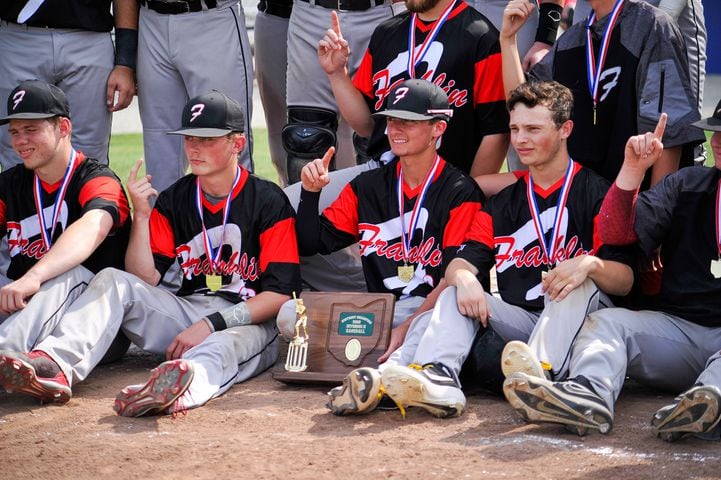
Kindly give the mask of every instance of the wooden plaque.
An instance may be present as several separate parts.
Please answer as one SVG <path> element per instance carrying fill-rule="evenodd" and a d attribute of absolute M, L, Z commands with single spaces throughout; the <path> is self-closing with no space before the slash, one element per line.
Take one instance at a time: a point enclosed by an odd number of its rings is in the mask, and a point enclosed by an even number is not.
<path fill-rule="evenodd" d="M 302 292 L 301 297 L 306 308 L 309 341 L 307 363 L 307 370 L 300 372 L 291 372 L 285 370 L 285 361 L 288 350 L 287 344 L 282 341 L 280 359 L 273 371 L 273 377 L 281 382 L 292 383 L 339 384 L 351 370 L 361 367 L 378 367 L 378 359 L 389 347 L 395 299 L 394 294 L 321 292 Z"/>

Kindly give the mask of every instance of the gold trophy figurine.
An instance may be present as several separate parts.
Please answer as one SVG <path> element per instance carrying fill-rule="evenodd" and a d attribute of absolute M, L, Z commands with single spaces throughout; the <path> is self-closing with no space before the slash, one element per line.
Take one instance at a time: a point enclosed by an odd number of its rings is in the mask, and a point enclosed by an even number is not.
<path fill-rule="evenodd" d="M 307 330 L 307 321 L 306 308 L 302 299 L 296 297 L 295 292 L 293 292 L 293 296 L 296 306 L 295 310 L 297 319 L 295 325 L 295 337 L 290 341 L 285 366 L 285 371 L 296 372 L 301 372 L 307 370 L 307 364 L 308 344 L 309 338 Z M 300 330 L 302 326 L 303 334 L 301 337 Z"/>

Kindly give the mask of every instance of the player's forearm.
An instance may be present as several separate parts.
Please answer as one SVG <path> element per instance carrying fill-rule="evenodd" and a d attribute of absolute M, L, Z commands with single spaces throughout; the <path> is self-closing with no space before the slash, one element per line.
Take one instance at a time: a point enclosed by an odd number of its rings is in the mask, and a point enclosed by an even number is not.
<path fill-rule="evenodd" d="M 594 263 L 588 276 L 596 285 L 600 290 L 609 295 L 622 296 L 627 295 L 630 291 L 633 284 L 634 275 L 632 270 L 629 266 L 619 262 L 608 260 L 604 260 L 597 257 L 589 256 L 591 261 Z"/>
<path fill-rule="evenodd" d="M 630 245 L 638 241 L 638 237 L 634 231 L 635 209 L 635 204 L 638 193 L 638 189 L 630 190 L 622 190 L 615 182 L 610 188 L 605 197 L 599 212 L 598 231 L 598 235 L 602 243 L 609 245 Z"/>
<path fill-rule="evenodd" d="M 512 37 L 505 37 L 501 36 L 499 39 L 500 43 L 502 58 L 502 72 L 505 96 L 508 100 L 511 91 L 521 84 L 525 82 L 525 75 L 522 67 L 520 55 L 517 44 L 517 38 L 514 34 Z"/>
<path fill-rule="evenodd" d="M 373 131 L 374 123 L 369 109 L 362 94 L 353 84 L 346 71 L 343 71 L 333 75 L 329 76 L 329 81 L 341 115 L 356 133 L 363 137 L 369 137 Z"/>
<path fill-rule="evenodd" d="M 664 148 L 664 149 L 660 157 L 653 166 L 651 172 L 651 186 L 653 186 L 660 182 L 666 176 L 677 171 L 679 167 L 682 150 L 681 145 L 676 147 Z"/>
<path fill-rule="evenodd" d="M 91 255 L 107 236 L 113 226 L 112 216 L 104 210 L 94 209 L 87 212 L 79 219 L 67 227 L 50 249 L 26 274 L 35 278 L 42 283 L 74 268 L 81 264 Z"/>
<path fill-rule="evenodd" d="M 496 194 L 516 181 L 516 176 L 512 173 L 496 173 L 498 174 L 481 175 L 474 178 L 474 179 L 481 189 L 486 197 L 486 199 Z"/>
<path fill-rule="evenodd" d="M 482 140 L 476 153 L 470 172 L 470 176 L 474 177 L 482 175 L 495 174 L 499 172 L 506 157 L 509 143 L 509 134 L 505 133 L 486 135 Z"/>
<path fill-rule="evenodd" d="M 113 13 L 115 25 L 116 28 L 124 28 L 137 30 L 138 28 L 139 5 L 137 0 L 113 0 Z"/>
<path fill-rule="evenodd" d="M 142 216 L 136 215 L 133 220 L 128 247 L 125 258 L 125 263 L 126 271 L 135 275 L 150 285 L 157 285 L 160 280 L 160 273 L 156 270 L 150 243 L 149 218 Z"/>
<path fill-rule="evenodd" d="M 260 323 L 276 317 L 282 305 L 287 301 L 291 299 L 291 296 L 275 292 L 265 291 L 249 299 L 245 302 L 251 315 L 252 323 Z"/>
<path fill-rule="evenodd" d="M 459 286 L 462 282 L 467 281 L 471 278 L 475 279 L 479 271 L 476 267 L 466 260 L 461 258 L 455 258 L 449 263 L 445 273 L 445 279 L 448 285 L 455 286 Z"/>

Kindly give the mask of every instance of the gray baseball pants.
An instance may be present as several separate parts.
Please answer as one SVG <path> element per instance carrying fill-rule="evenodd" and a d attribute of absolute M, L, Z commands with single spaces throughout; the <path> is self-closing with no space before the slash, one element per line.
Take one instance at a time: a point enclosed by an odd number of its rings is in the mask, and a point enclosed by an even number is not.
<path fill-rule="evenodd" d="M 179 297 L 166 290 L 148 285 L 133 275 L 119 270 L 108 268 L 98 273 L 83 292 L 66 309 L 63 315 L 54 315 L 54 311 L 43 310 L 29 319 L 44 324 L 51 318 L 55 324 L 51 334 L 33 346 L 49 355 L 58 363 L 72 385 L 85 379 L 100 361 L 120 329 L 141 349 L 162 355 L 176 336 L 206 315 L 230 307 L 232 303 L 220 297 L 201 295 Z M 228 390 L 235 383 L 243 381 L 264 371 L 275 363 L 278 353 L 278 340 L 273 321 L 261 324 L 237 327 L 213 333 L 200 344 L 186 352 L 182 357 L 193 365 L 195 374 L 184 403 L 187 408 L 199 406 Z"/>
<path fill-rule="evenodd" d="M 69 101 L 73 124 L 72 143 L 76 149 L 104 164 L 108 164 L 108 151 L 111 128 L 111 115 L 106 106 L 106 90 L 108 77 L 114 67 L 114 51 L 110 33 L 83 31 L 85 30 L 31 27 L 0 21 L 0 112 L 6 116 L 6 101 L 10 93 L 20 82 L 30 79 L 39 79 L 55 85 L 62 89 Z M 11 146 L 7 128 L 0 129 L 0 161 L 3 171 L 21 162 Z"/>
<path fill-rule="evenodd" d="M 209 10 L 173 15 L 161 14 L 144 7 L 140 7 L 137 71 L 139 109 L 142 123 L 146 171 L 153 176 L 153 186 L 161 192 L 184 175 L 188 165 L 182 145 L 182 137 L 166 133 L 180 127 L 182 111 L 188 99 L 214 89 L 223 92 L 240 104 L 246 114 L 245 122 L 248 145 L 240 156 L 240 164 L 252 172 L 252 136 L 250 130 L 252 111 L 252 59 L 242 6 L 237 2 L 223 2 L 224 6 Z"/>
<path fill-rule="evenodd" d="M 288 185 L 286 154 L 281 141 L 281 132 L 286 122 L 287 116 L 286 93 L 287 47 L 287 35 L 289 23 L 289 19 L 258 11 L 255 21 L 254 44 L 255 73 L 267 127 L 268 142 L 271 160 L 278 174 L 279 184 L 283 187 Z"/>
<path fill-rule="evenodd" d="M 554 377 L 563 379 L 568 373 L 568 362 L 572 346 L 579 331 L 589 313 L 610 304 L 608 298 L 600 292 L 592 281 L 588 279 L 575 289 L 561 302 L 546 300 L 543 312 L 533 312 L 510 304 L 486 292 L 486 299 L 489 309 L 491 327 L 507 342 L 513 340 L 527 341 L 539 360 L 552 364 Z M 459 312 L 456 299 L 456 287 L 448 287 L 440 295 L 432 312 L 426 312 L 415 319 L 408 332 L 402 346 L 385 363 L 407 365 L 412 363 L 420 365 L 435 362 L 443 363 L 458 375 L 468 355 L 479 326 L 478 321 L 465 316 Z"/>
<path fill-rule="evenodd" d="M 327 76 L 318 62 L 318 43 L 330 26 L 331 9 L 317 6 L 313 0 L 309 2 L 294 0 L 288 31 L 287 103 L 288 107 L 301 106 L 321 107 L 337 112 L 338 110 Z M 339 11 L 341 31 L 345 39 L 349 42 L 350 56 L 348 63 L 348 74 L 353 77 L 365 53 L 372 33 L 377 25 L 392 16 L 392 11 L 389 3 L 362 11 Z M 339 117 L 338 138 L 338 147 L 336 155 L 336 168 L 341 169 L 355 165 L 355 151 L 352 141 L 352 129 L 343 119 Z"/>
<path fill-rule="evenodd" d="M 635 311 L 619 308 L 598 310 L 589 316 L 579 334 L 572 351 L 570 377 L 582 376 L 588 379 L 611 411 L 627 376 L 646 385 L 678 392 L 685 390 L 697 383 L 721 388 L 721 327 L 715 328 L 701 326 L 662 312 L 646 311 Z"/>

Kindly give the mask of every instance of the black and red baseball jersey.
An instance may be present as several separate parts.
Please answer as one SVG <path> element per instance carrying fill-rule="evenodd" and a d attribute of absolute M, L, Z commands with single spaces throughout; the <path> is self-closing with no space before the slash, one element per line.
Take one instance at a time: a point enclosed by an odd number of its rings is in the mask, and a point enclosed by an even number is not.
<path fill-rule="evenodd" d="M 106 267 L 124 268 L 124 259 L 130 230 L 129 205 L 120 181 L 110 169 L 78 152 L 75 167 L 60 208 L 52 242 L 56 240 L 68 226 L 92 209 L 100 209 L 108 212 L 113 217 L 114 229 L 82 265 L 95 273 Z M 34 173 L 22 165 L 18 165 L 0 174 L 0 226 L 2 235 L 7 235 L 9 252 L 11 260 L 6 275 L 15 280 L 25 274 L 47 251 L 41 236 L 40 224 L 34 198 Z M 61 180 L 51 185 L 40 182 L 42 189 L 42 203 L 48 234 L 52 227 L 51 222 L 58 192 L 62 184 Z"/>
<path fill-rule="evenodd" d="M 103 32 L 109 32 L 113 29 L 114 23 L 110 8 L 112 0 L 95 0 L 89 1 L 67 0 L 46 0 L 38 6 L 36 11 L 24 24 L 37 27 L 64 28 Z M 29 0 L 3 0 L 0 4 L 0 18 L 9 22 L 18 23 L 18 16 L 29 3 L 36 3 Z"/>
<path fill-rule="evenodd" d="M 428 48 L 426 55 L 415 68 L 415 76 L 434 82 L 447 93 L 454 112 L 441 143 L 439 154 L 465 173 L 469 173 L 476 152 L 484 136 L 508 131 L 508 119 L 503 88 L 500 47 L 498 41 L 498 32 L 486 18 L 461 0 L 457 0 L 447 19 Z M 353 79 L 353 83 L 363 94 L 372 113 L 385 109 L 388 96 L 398 84 L 409 78 L 408 68 L 409 58 L 408 43 L 411 15 L 407 12 L 381 23 L 374 31 L 363 59 Z M 368 147 L 368 154 L 376 160 L 390 148 L 385 135 L 385 119 L 377 119 Z M 417 46 L 423 43 L 433 26 L 417 19 L 415 26 L 415 41 Z"/>
<path fill-rule="evenodd" d="M 456 256 L 464 259 L 479 268 L 479 278 L 484 282 L 487 278 L 490 270 L 495 264 L 499 291 L 503 301 L 530 310 L 541 310 L 544 306 L 544 299 L 541 290 L 542 271 L 548 270 L 532 218 L 527 195 L 528 171 L 516 173 L 519 178 L 516 182 L 489 199 L 474 220 L 466 241 L 458 250 Z M 574 162 L 572 182 L 568 191 L 568 197 L 558 230 L 560 248 L 556 250 L 554 260 L 559 261 L 585 254 L 595 255 L 600 258 L 622 262 L 631 265 L 633 260 L 631 248 L 615 247 L 601 244 L 597 234 L 597 216 L 609 183 L 598 175 Z M 546 190 L 534 185 L 534 193 L 545 235 L 549 243 L 563 182 L 562 177 L 558 182 Z"/>
<path fill-rule="evenodd" d="M 721 327 L 721 280 L 711 273 L 711 263 L 721 257 L 716 239 L 716 202 L 721 172 L 715 168 L 699 168 L 683 169 L 667 177 L 651 189 L 641 193 L 636 203 L 634 229 L 639 239 L 639 245 L 645 254 L 650 254 L 661 245 L 663 272 L 660 294 L 650 298 L 643 298 L 643 307 L 672 314 L 694 323 L 711 327 Z"/>
<path fill-rule="evenodd" d="M 407 296 L 425 296 L 438 284 L 444 273 L 448 255 L 456 250 L 465 236 L 475 213 L 480 208 L 483 195 L 475 182 L 442 159 L 418 211 L 418 222 L 411 236 L 407 262 L 414 267 L 414 275 L 408 284 L 399 279 L 398 267 L 405 265 L 401 234 L 403 227 L 407 235 L 410 230 L 412 212 L 421 191 L 421 186 L 411 189 L 403 183 L 404 227 L 402 226 L 397 190 L 400 161 L 396 159 L 384 166 L 361 174 L 350 182 L 331 205 L 324 210 L 318 223 L 317 203 L 319 195 L 302 190 L 298 212 L 299 242 L 302 255 L 326 254 L 358 242 L 368 292 L 392 292 L 399 298 Z"/>
<path fill-rule="evenodd" d="M 283 192 L 275 184 L 251 175 L 242 167 L 239 180 L 231 193 L 232 197 L 223 236 L 223 217 L 225 201 L 211 203 L 204 195 L 202 199 L 204 223 L 213 247 L 222 249 L 214 272 L 206 252 L 202 224 L 196 204 L 196 175 L 186 175 L 159 195 L 150 220 L 150 242 L 157 270 L 163 275 L 177 257 L 183 276 L 178 295 L 182 296 L 196 293 L 211 294 L 206 284 L 206 274 L 222 275 L 222 288 L 214 293 L 234 302 L 248 299 L 265 290 L 288 295 L 300 289 L 300 276 L 298 250 L 295 232 L 294 212 Z"/>

